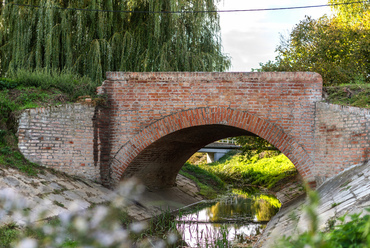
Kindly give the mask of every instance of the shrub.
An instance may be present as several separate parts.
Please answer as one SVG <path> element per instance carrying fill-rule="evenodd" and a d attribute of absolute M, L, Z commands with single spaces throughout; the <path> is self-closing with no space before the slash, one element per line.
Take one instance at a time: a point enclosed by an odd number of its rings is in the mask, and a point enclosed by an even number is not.
<path fill-rule="evenodd" d="M 10 244 L 10 247 L 26 247 L 30 248 L 43 247 L 97 247 L 105 248 L 132 247 L 134 242 L 131 238 L 133 233 L 141 233 L 147 226 L 143 223 L 132 223 L 126 227 L 123 226 L 119 217 L 121 212 L 127 205 L 130 199 L 144 190 L 143 186 L 138 185 L 134 180 L 130 180 L 119 187 L 116 193 L 111 195 L 109 206 L 99 205 L 82 211 L 78 202 L 73 202 L 68 211 L 64 212 L 58 216 L 52 221 L 35 221 L 45 218 L 45 214 L 50 207 L 50 202 L 42 202 L 36 208 L 34 205 L 32 211 L 28 211 L 31 206 L 27 203 L 25 199 L 17 195 L 13 190 L 7 189 L 0 190 L 0 226 L 5 224 L 5 221 L 9 221 L 8 216 L 13 220 L 17 220 L 17 223 L 12 222 L 2 227 L 0 236 L 3 248 Z M 141 240 L 134 245 L 137 247 L 144 247 L 148 244 L 158 247 L 162 247 L 174 244 L 177 240 L 177 236 L 173 234 L 169 233 L 166 240 L 150 237 Z"/>

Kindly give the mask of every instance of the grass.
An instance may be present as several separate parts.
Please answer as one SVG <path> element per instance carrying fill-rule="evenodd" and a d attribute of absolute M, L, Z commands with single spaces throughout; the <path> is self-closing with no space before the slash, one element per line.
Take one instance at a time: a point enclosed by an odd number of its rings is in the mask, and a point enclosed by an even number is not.
<path fill-rule="evenodd" d="M 357 83 L 355 84 L 343 84 L 339 86 L 332 86 L 324 87 L 323 89 L 328 95 L 327 99 L 330 103 L 342 105 L 349 106 L 364 108 L 370 108 L 370 83 Z"/>
<path fill-rule="evenodd" d="M 190 179 L 196 183 L 200 190 L 200 195 L 201 195 L 208 199 L 213 199 L 217 197 L 220 193 L 226 191 L 225 184 L 218 176 L 213 173 L 206 170 L 198 166 L 191 164 L 187 162 L 181 169 L 179 173 L 184 176 Z"/>
<path fill-rule="evenodd" d="M 20 231 L 19 231 L 18 227 L 14 224 L 10 224 L 0 227 L 0 247 L 5 248 L 11 247 L 11 242 L 13 242 L 18 236 Z"/>
<path fill-rule="evenodd" d="M 297 172 L 294 166 L 286 156 L 282 154 L 272 157 L 267 157 L 259 159 L 258 155 L 254 156 L 251 160 L 246 160 L 240 155 L 236 155 L 228 158 L 222 161 L 209 164 L 204 164 L 199 166 L 200 168 L 209 172 L 215 175 L 225 182 L 232 184 L 236 187 L 241 188 L 252 185 L 257 187 L 272 188 L 276 183 L 285 178 L 295 176 Z"/>
<path fill-rule="evenodd" d="M 67 72 L 62 72 L 50 70 L 43 69 L 41 70 L 30 71 L 26 70 L 18 70 L 14 73 L 9 76 L 20 85 L 27 87 L 34 87 L 38 88 L 42 90 L 56 90 L 62 92 L 67 96 L 69 100 L 74 101 L 80 96 L 87 95 L 95 95 L 96 87 L 102 82 L 93 82 L 90 78 L 86 77 L 82 77 L 76 74 L 71 73 Z"/>
<path fill-rule="evenodd" d="M 264 153 L 266 157 L 259 158 L 261 154 L 256 155 L 251 160 L 246 160 L 244 156 L 231 151 L 218 161 L 218 162 L 207 164 L 206 163 L 195 165 L 188 162 L 182 167 L 179 173 L 195 182 L 200 190 L 199 194 L 208 199 L 213 199 L 227 191 L 229 187 L 238 189 L 242 189 L 246 192 L 256 193 L 254 189 L 257 188 L 266 188 L 270 189 L 279 183 L 296 177 L 297 171 L 294 166 L 286 156 L 282 154 L 270 157 L 269 154 Z"/>
<path fill-rule="evenodd" d="M 332 203 L 331 208 L 335 208 L 337 206 L 341 204 L 339 203 Z"/>

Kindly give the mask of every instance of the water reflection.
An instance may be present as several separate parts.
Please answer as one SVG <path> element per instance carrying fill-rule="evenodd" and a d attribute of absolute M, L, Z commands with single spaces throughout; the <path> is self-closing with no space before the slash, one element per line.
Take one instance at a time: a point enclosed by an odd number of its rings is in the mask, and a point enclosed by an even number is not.
<path fill-rule="evenodd" d="M 216 245 L 215 242 L 224 242 L 224 245 L 231 242 L 236 243 L 247 242 L 262 231 L 265 227 L 266 221 L 270 220 L 272 216 L 276 214 L 280 206 L 276 204 L 277 199 L 273 197 L 260 195 L 250 197 L 239 195 L 220 200 L 186 215 L 178 216 L 178 229 L 182 236 L 184 241 L 191 247 L 205 247 L 211 245 Z"/>

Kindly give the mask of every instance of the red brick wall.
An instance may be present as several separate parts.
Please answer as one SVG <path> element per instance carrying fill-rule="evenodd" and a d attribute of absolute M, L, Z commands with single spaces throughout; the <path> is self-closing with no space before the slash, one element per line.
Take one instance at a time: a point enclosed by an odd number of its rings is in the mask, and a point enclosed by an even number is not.
<path fill-rule="evenodd" d="M 100 182 L 111 187 L 124 177 L 137 176 L 148 186 L 157 187 L 167 187 L 173 185 L 175 177 L 183 164 L 192 154 L 205 145 L 219 139 L 241 135 L 258 135 L 272 143 L 291 159 L 302 176 L 310 182 L 320 184 L 327 178 L 352 165 L 368 161 L 370 154 L 370 111 L 361 109 L 321 103 L 322 88 L 320 75 L 312 73 L 131 73 L 111 72 L 99 90 L 107 96 L 109 106 L 96 108 L 92 106 L 79 104 L 28 110 L 23 113 L 19 121 L 19 147 L 23 154 L 32 161 L 72 174 L 83 176 Z"/>
<path fill-rule="evenodd" d="M 110 143 L 112 160 L 110 164 L 114 181 L 119 181 L 121 177 L 134 174 L 139 175 L 144 182 L 151 185 L 164 185 L 159 181 L 151 182 L 155 177 L 145 172 L 151 169 L 142 163 L 134 162 L 137 160 L 148 163 L 153 155 L 148 148 L 158 151 L 156 146 L 149 146 L 169 134 L 187 127 L 219 124 L 225 126 L 229 126 L 254 133 L 266 139 L 275 145 L 287 155 L 296 166 L 302 176 L 309 181 L 314 181 L 314 175 L 312 171 L 314 147 L 315 102 L 321 100 L 322 80 L 319 74 L 302 72 L 292 73 L 152 73 L 135 73 L 107 72 L 107 79 L 100 90 L 107 94 L 110 105 L 111 129 Z M 159 168 L 151 174 L 163 174 L 164 168 Z M 171 160 L 170 151 L 162 161 Z M 183 145 L 178 142 L 173 148 L 179 149 Z M 177 163 L 173 173 L 179 170 Z M 201 141 L 193 146 L 198 147 Z M 182 139 L 187 137 L 182 134 Z M 141 168 L 136 167 L 141 163 Z"/>
<path fill-rule="evenodd" d="M 98 163 L 94 159 L 94 129 L 93 120 L 95 113 L 95 107 L 87 105 L 77 104 L 53 107 L 49 107 L 25 110 L 22 114 L 19 120 L 18 137 L 18 146 L 25 157 L 32 161 L 70 174 L 82 176 L 96 181 L 100 181 L 100 169 Z"/>
<path fill-rule="evenodd" d="M 348 107 L 319 102 L 316 105 L 315 151 L 316 179 L 320 185 L 326 179 L 335 175 L 341 171 L 353 165 L 360 164 L 370 159 L 370 110 L 352 107 Z"/>

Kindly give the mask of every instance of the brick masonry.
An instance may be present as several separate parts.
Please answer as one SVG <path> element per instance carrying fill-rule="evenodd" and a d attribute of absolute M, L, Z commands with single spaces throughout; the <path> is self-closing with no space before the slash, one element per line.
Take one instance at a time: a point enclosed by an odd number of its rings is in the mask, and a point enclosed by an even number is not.
<path fill-rule="evenodd" d="M 174 73 L 134 73 L 108 72 L 106 81 L 99 90 L 106 94 L 110 103 L 111 133 L 110 137 L 111 159 L 109 166 L 113 181 L 117 182 L 123 177 L 137 176 L 148 185 L 162 187 L 171 186 L 177 173 L 188 157 L 204 145 L 221 138 L 252 133 L 265 138 L 286 154 L 297 167 L 301 175 L 312 183 L 315 179 L 311 170 L 314 166 L 312 155 L 314 151 L 314 124 L 315 102 L 321 100 L 322 81 L 320 75 L 313 73 L 193 73 L 186 72 Z M 217 129 L 207 135 L 203 134 L 216 125 Z M 201 140 L 196 139 L 202 135 Z"/>
<path fill-rule="evenodd" d="M 258 135 L 272 143 L 286 155 L 295 165 L 302 176 L 312 184 L 319 183 L 351 164 L 369 159 L 369 116 L 367 111 L 344 108 L 320 103 L 322 92 L 322 80 L 319 74 L 302 72 L 290 73 L 192 73 L 188 72 L 170 73 L 137 73 L 107 72 L 107 79 L 97 91 L 106 95 L 109 105 L 105 108 L 96 108 L 84 105 L 68 106 L 39 110 L 27 110 L 20 119 L 19 136 L 19 145 L 23 153 L 34 161 L 69 172 L 101 180 L 106 186 L 113 186 L 123 178 L 135 176 L 151 187 L 168 187 L 173 185 L 177 174 L 183 164 L 192 154 L 205 145 L 219 139 L 242 135 Z M 334 134 L 347 133 L 342 138 L 346 145 L 330 141 L 330 136 Z M 68 142 L 77 142 L 79 139 L 83 146 L 71 146 Z M 331 131 L 335 121 L 341 122 L 336 131 Z M 50 128 L 48 136 L 42 134 L 43 128 Z M 61 142 L 53 144 L 57 133 L 60 137 Z M 52 137 L 42 140 L 38 137 Z M 78 133 L 72 130 L 83 130 Z M 50 130 L 57 130 L 55 134 Z"/>
<path fill-rule="evenodd" d="M 100 170 L 98 165 L 94 160 L 94 129 L 93 120 L 95 112 L 95 107 L 86 104 L 72 104 L 66 105 L 25 110 L 19 119 L 18 136 L 18 145 L 23 154 L 31 161 L 37 163 L 74 175 L 78 175 L 96 181 L 100 182 Z"/>
<path fill-rule="evenodd" d="M 352 165 L 359 164 L 370 160 L 370 110 L 366 109 L 336 105 L 322 102 L 316 103 L 315 144 L 315 148 L 316 180 L 319 184 L 323 183 L 326 179 L 335 175 Z"/>

